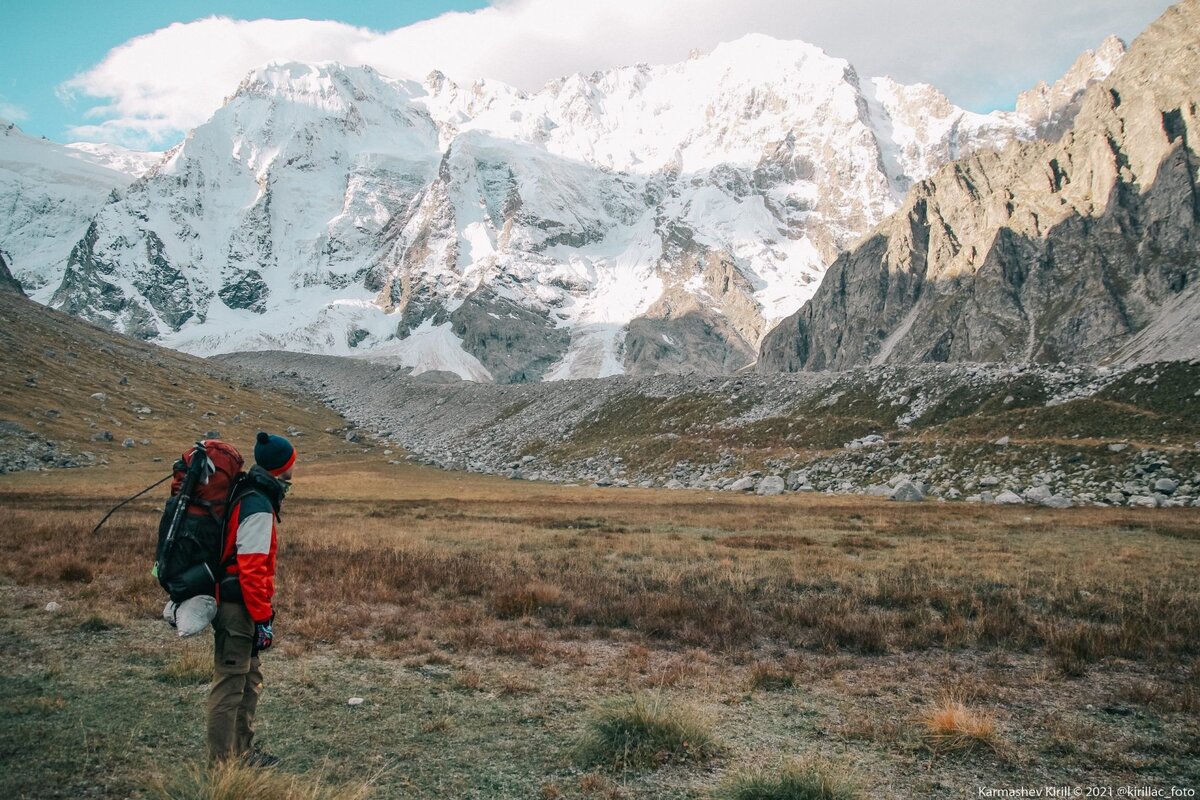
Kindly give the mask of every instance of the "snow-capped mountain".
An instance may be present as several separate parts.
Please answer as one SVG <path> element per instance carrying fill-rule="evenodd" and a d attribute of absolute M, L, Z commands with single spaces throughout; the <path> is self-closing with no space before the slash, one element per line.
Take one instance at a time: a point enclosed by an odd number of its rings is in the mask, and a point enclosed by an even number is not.
<path fill-rule="evenodd" d="M 908 188 L 953 158 L 1035 136 L 1042 120 L 1016 113 L 972 114 L 956 107 L 933 87 L 860 78 L 849 64 L 807 44 L 752 35 L 676 65 L 631 67 L 563 78 L 531 94 L 489 80 L 461 87 L 435 71 L 422 83 L 387 78 L 368 68 L 297 64 L 270 65 L 251 73 L 221 109 L 146 174 L 99 209 L 70 253 L 53 306 L 197 354 L 268 348 L 369 354 L 423 370 L 447 370 L 475 380 L 514 381 L 676 371 L 727 372 L 750 363 L 766 331 L 812 296 L 829 262 L 898 206 Z"/>
<path fill-rule="evenodd" d="M 15 124 L 0 120 L 0 209 L 0 255 L 7 263 L 12 273 L 35 298 L 45 303 L 60 283 L 70 251 L 87 229 L 89 219 L 113 192 L 129 185 L 137 177 L 126 168 L 150 158 L 155 154 L 138 154 L 118 148 L 88 145 L 86 149 L 74 149 L 26 135 Z"/>

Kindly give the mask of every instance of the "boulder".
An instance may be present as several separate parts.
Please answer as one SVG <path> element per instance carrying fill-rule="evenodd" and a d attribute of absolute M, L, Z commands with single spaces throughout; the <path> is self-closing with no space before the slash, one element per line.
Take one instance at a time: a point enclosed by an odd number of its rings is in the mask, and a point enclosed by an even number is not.
<path fill-rule="evenodd" d="M 782 477 L 770 475 L 763 478 L 759 483 L 756 490 L 757 494 L 763 496 L 774 496 L 782 494 L 785 488 L 785 482 Z"/>
<path fill-rule="evenodd" d="M 1171 495 L 1177 490 L 1179 485 L 1177 481 L 1169 478 L 1160 478 L 1154 484 L 1154 489 L 1156 493 L 1160 493 L 1166 495 Z"/>
<path fill-rule="evenodd" d="M 919 486 L 911 481 L 902 481 L 895 486 L 890 496 L 892 500 L 907 502 L 918 502 L 923 500 L 925 495 Z"/>
<path fill-rule="evenodd" d="M 731 484 L 728 488 L 731 491 L 745 492 L 754 490 L 756 484 L 754 479 L 750 477 L 744 477 Z"/>
<path fill-rule="evenodd" d="M 1024 493 L 1024 497 L 1028 502 L 1035 503 L 1040 503 L 1052 496 L 1053 494 L 1049 488 L 1043 485 L 1028 488 Z"/>
<path fill-rule="evenodd" d="M 992 503 L 1000 505 L 1015 505 L 1024 504 L 1025 501 L 1017 494 L 1009 490 L 1005 490 L 995 497 Z"/>
<path fill-rule="evenodd" d="M 1061 495 L 1052 495 L 1039 501 L 1041 505 L 1052 508 L 1071 508 L 1074 504 L 1071 498 Z"/>

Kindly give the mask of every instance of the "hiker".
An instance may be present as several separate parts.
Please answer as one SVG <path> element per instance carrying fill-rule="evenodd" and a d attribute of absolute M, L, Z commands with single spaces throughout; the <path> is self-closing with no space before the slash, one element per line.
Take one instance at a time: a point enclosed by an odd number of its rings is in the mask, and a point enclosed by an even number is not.
<path fill-rule="evenodd" d="M 263 685 L 259 654 L 273 646 L 273 598 L 277 544 L 276 527 L 282 501 L 289 489 L 297 451 L 287 439 L 259 431 L 254 449 L 255 464 L 248 473 L 239 499 L 229 512 L 222 555 L 225 573 L 217 588 L 218 608 L 214 621 L 215 675 L 207 705 L 207 736 L 210 761 L 217 762 L 236 757 L 253 766 L 273 766 L 279 758 L 253 748 L 255 710 Z"/>

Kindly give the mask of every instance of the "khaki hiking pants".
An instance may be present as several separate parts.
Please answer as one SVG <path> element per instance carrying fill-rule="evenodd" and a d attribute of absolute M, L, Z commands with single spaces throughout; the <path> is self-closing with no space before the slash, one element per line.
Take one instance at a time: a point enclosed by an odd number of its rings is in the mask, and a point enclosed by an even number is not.
<path fill-rule="evenodd" d="M 250 751 L 254 733 L 255 710 L 264 684 L 259 657 L 251 655 L 254 638 L 254 625 L 244 605 L 224 601 L 219 603 L 218 612 L 213 621 L 215 646 L 215 674 L 207 705 L 207 740 L 210 760 L 214 762 L 244 755 Z"/>

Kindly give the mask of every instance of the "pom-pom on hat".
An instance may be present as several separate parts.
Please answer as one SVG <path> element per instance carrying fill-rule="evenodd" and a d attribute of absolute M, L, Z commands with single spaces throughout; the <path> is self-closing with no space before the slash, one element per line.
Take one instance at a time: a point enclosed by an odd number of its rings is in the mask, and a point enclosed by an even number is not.
<path fill-rule="evenodd" d="M 271 474 L 277 476 L 285 472 L 294 465 L 296 458 L 296 449 L 286 438 L 260 431 L 257 435 L 256 444 L 254 448 L 254 456 L 256 463 Z"/>

